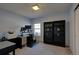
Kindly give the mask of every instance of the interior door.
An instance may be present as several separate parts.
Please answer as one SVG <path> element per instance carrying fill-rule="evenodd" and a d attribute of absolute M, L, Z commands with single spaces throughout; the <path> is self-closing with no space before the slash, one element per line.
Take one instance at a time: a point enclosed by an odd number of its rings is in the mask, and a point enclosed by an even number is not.
<path fill-rule="evenodd" d="M 54 44 L 61 46 L 65 46 L 65 22 L 63 21 L 64 22 L 60 21 L 56 21 L 58 22 L 54 22 Z"/>
<path fill-rule="evenodd" d="M 52 22 L 48 22 L 44 23 L 44 42 L 47 43 L 52 44 L 53 36 L 53 26 Z"/>

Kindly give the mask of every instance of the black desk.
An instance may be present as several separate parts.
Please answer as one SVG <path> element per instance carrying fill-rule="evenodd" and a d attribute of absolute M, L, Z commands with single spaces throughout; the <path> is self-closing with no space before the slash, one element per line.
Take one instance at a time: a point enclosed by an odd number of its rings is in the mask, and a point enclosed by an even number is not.
<path fill-rule="evenodd" d="M 13 55 L 15 55 L 15 52 L 16 44 L 12 42 L 6 41 L 2 41 L 4 42 L 0 42 L 0 55 L 7 55 L 12 51 L 13 51 Z"/>

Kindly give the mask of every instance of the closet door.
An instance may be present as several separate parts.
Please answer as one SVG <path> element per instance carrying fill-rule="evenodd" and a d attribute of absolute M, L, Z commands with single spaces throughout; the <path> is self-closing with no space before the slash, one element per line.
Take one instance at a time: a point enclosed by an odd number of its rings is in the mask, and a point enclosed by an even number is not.
<path fill-rule="evenodd" d="M 57 45 L 61 46 L 65 46 L 65 21 L 55 21 L 54 24 L 54 44 Z"/>
<path fill-rule="evenodd" d="M 51 22 L 45 22 L 44 25 L 44 43 L 47 43 L 52 44 L 53 42 L 53 23 Z"/>

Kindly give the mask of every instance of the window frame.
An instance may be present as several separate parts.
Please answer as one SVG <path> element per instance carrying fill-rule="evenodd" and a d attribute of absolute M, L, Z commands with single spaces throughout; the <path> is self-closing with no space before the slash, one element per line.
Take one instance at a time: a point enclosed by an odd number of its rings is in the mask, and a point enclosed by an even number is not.
<path fill-rule="evenodd" d="M 41 34 L 41 24 L 40 23 L 36 23 L 34 25 L 34 33 L 35 34 L 33 35 L 40 36 Z M 38 35 L 36 34 L 35 30 L 39 29 L 38 30 L 40 31 L 38 33 L 37 31 Z M 40 27 L 36 28 L 35 25 L 36 24 L 38 25 L 39 24 L 39 26 Z"/>

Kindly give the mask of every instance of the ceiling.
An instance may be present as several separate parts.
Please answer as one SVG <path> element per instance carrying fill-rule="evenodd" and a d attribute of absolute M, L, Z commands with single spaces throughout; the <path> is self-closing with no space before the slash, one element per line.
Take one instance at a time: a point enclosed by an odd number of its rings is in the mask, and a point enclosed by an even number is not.
<path fill-rule="evenodd" d="M 41 17 L 46 15 L 49 14 L 63 13 L 66 13 L 71 9 L 69 8 L 73 5 L 70 3 L 45 3 L 41 4 L 43 3 L 38 3 L 38 4 L 40 8 L 38 11 L 34 11 L 32 8 L 32 5 L 33 7 L 34 3 L 2 3 L 1 5 L 0 3 L 0 8 L 6 10 L 17 14 L 20 15 L 27 17 L 31 19 Z"/>

